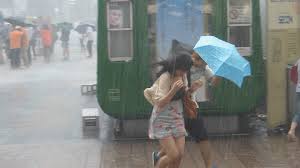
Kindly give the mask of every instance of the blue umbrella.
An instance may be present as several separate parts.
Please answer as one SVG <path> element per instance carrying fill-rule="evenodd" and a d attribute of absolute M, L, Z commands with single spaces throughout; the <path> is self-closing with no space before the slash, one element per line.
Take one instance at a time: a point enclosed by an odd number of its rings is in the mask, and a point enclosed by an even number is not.
<path fill-rule="evenodd" d="M 236 84 L 241 88 L 243 81 L 244 77 L 251 75 L 251 70 L 250 63 L 246 59 L 241 56 L 234 45 L 227 42 L 221 40 L 213 36 L 202 36 L 195 46 L 194 49 L 207 64 L 211 68 L 215 75 L 223 77 L 230 80 Z"/>

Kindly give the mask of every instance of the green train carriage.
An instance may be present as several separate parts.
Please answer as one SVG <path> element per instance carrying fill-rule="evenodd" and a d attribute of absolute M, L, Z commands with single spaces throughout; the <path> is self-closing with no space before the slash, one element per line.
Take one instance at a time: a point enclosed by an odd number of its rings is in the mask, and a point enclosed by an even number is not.
<path fill-rule="evenodd" d="M 228 116 L 235 115 L 239 116 L 252 112 L 261 103 L 265 96 L 265 77 L 264 62 L 262 54 L 262 46 L 260 16 L 260 6 L 259 1 L 253 0 L 243 0 L 242 4 L 240 0 L 191 0 L 189 1 L 177 0 L 99 0 L 98 23 L 99 27 L 98 36 L 98 64 L 97 95 L 99 104 L 105 113 L 114 118 L 120 120 L 133 120 L 148 119 L 151 114 L 152 108 L 143 95 L 143 90 L 151 85 L 154 79 L 151 64 L 156 61 L 162 58 L 168 50 L 159 53 L 158 50 L 163 48 L 159 35 L 164 33 L 157 33 L 160 29 L 164 29 L 164 22 L 169 18 L 162 19 L 169 7 L 174 7 L 174 2 L 179 4 L 188 2 L 202 4 L 201 13 L 203 18 L 198 20 L 202 26 L 202 33 L 209 33 L 222 39 L 236 42 L 241 52 L 248 52 L 247 59 L 251 62 L 252 76 L 246 79 L 241 89 L 237 87 L 229 81 L 223 79 L 218 87 L 212 90 L 211 94 L 213 98 L 211 103 L 206 107 L 200 107 L 204 110 L 203 115 L 210 116 Z M 245 10 L 249 7 L 251 12 L 248 21 L 250 23 L 235 24 L 232 18 L 234 11 Z M 185 23 L 194 30 L 193 25 L 200 25 L 194 17 L 191 22 Z M 188 16 L 189 11 L 184 11 L 182 12 L 184 17 Z M 239 37 L 242 33 L 246 40 L 242 39 L 233 39 Z M 241 22 L 247 22 L 246 18 L 237 20 Z M 158 16 L 161 8 L 163 15 Z M 194 42 L 200 35 L 197 37 L 193 37 Z M 180 5 L 177 10 L 181 10 Z"/>

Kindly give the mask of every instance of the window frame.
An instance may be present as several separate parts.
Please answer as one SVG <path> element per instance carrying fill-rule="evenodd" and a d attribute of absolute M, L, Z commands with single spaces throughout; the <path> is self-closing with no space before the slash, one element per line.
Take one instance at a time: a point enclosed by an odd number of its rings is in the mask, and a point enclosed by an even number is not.
<path fill-rule="evenodd" d="M 107 0 L 106 2 L 106 6 L 107 24 L 107 33 L 108 51 L 108 56 L 109 60 L 113 62 L 122 61 L 128 62 L 132 60 L 133 60 L 134 51 L 133 42 L 133 4 L 131 0 Z M 129 2 L 130 17 L 130 21 L 129 28 L 110 28 L 109 20 L 110 3 L 114 3 L 115 2 Z M 116 32 L 123 32 L 121 31 L 125 31 L 130 33 L 130 53 L 128 56 L 120 57 L 116 57 L 111 55 L 112 46 L 111 43 L 111 33 Z"/>
<path fill-rule="evenodd" d="M 232 27 L 249 27 L 249 42 L 250 46 L 236 47 L 239 52 L 242 56 L 250 56 L 252 55 L 253 37 L 252 38 L 253 32 L 252 33 L 253 27 L 252 29 L 253 22 L 253 18 L 252 13 L 253 15 L 252 4 L 252 0 L 243 0 L 245 1 L 249 1 L 250 7 L 250 12 L 249 16 L 250 22 L 248 23 L 244 23 L 238 24 L 234 23 L 230 23 L 230 1 L 233 1 L 231 0 L 227 0 L 227 39 L 230 43 L 230 31 Z"/>

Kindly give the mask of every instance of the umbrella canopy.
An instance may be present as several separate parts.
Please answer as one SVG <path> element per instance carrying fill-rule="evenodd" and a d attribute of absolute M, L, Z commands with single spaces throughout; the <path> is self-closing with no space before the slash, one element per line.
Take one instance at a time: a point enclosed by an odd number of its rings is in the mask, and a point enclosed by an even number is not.
<path fill-rule="evenodd" d="M 92 31 L 96 31 L 96 27 L 94 25 L 90 24 L 82 24 L 78 25 L 75 29 L 75 31 L 76 31 L 81 34 L 87 33 L 86 32 L 88 27 L 90 27 L 94 30 Z"/>
<path fill-rule="evenodd" d="M 13 25 L 21 26 L 25 26 L 25 24 L 24 19 L 17 17 L 7 17 L 9 18 L 4 18 L 4 21 Z"/>
<path fill-rule="evenodd" d="M 38 26 L 33 23 L 25 22 L 24 27 L 35 27 Z"/>
<path fill-rule="evenodd" d="M 58 29 L 62 29 L 65 28 L 70 30 L 73 29 L 73 24 L 68 22 L 61 22 L 63 23 L 58 23 L 57 26 Z"/>
<path fill-rule="evenodd" d="M 34 23 L 30 22 L 25 22 L 25 19 L 17 17 L 7 17 L 9 18 L 5 18 L 4 21 L 13 25 L 24 27 L 32 27 L 36 26 Z"/>
<path fill-rule="evenodd" d="M 244 77 L 251 75 L 251 70 L 250 63 L 246 59 L 241 56 L 234 45 L 227 42 L 221 40 L 213 36 L 202 36 L 195 46 L 194 49 L 207 64 L 211 68 L 215 75 L 223 77 L 230 80 L 240 87 L 242 86 L 243 81 Z"/>

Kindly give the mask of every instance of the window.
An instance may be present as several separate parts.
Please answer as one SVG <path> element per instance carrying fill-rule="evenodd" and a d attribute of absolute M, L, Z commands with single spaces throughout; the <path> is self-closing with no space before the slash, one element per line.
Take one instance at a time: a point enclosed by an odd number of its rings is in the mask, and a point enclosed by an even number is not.
<path fill-rule="evenodd" d="M 107 3 L 107 19 L 108 37 L 109 59 L 112 61 L 128 61 L 132 60 L 133 56 L 133 40 L 132 7 L 132 2 L 129 0 L 109 0 Z"/>
<path fill-rule="evenodd" d="M 235 44 L 241 55 L 246 56 L 250 56 L 251 54 L 252 36 L 251 38 L 252 32 L 252 7 L 251 0 L 228 0 L 228 39 L 231 43 Z"/>

